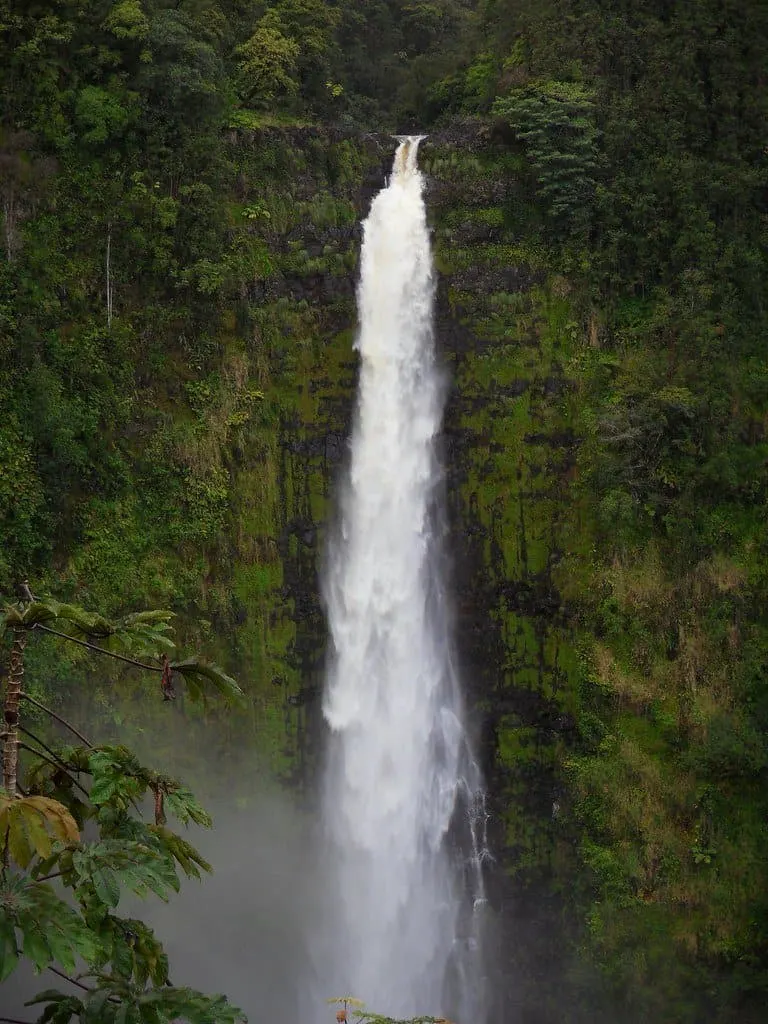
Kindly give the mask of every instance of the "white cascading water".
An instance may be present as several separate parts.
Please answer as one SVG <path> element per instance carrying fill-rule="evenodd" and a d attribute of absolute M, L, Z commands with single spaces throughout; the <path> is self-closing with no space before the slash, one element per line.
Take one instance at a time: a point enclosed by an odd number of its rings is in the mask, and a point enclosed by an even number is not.
<path fill-rule="evenodd" d="M 433 446 L 441 426 L 444 390 L 434 353 L 432 257 L 423 196 L 424 182 L 417 165 L 419 136 L 400 140 L 389 184 L 376 196 L 365 224 L 358 295 L 360 372 L 357 414 L 336 539 L 331 545 L 324 586 L 331 639 L 324 712 L 331 731 L 323 811 L 333 842 L 336 876 L 335 921 L 325 938 L 332 948 L 327 983 L 363 1000 L 373 1010 L 395 1016 L 455 1014 L 467 1024 L 479 1022 L 478 908 L 481 904 L 485 818 L 478 772 L 469 752 L 456 673 L 441 563 L 441 474 Z"/>

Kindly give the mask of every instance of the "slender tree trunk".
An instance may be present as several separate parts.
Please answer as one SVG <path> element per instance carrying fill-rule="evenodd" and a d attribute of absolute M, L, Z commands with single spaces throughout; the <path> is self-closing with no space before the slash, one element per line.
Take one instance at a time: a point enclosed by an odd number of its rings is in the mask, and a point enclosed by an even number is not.
<path fill-rule="evenodd" d="M 15 198 L 12 185 L 4 200 L 3 206 L 4 210 L 7 261 L 12 263 L 13 255 L 15 204 Z"/>
<path fill-rule="evenodd" d="M 106 259 L 106 289 L 107 317 L 108 327 L 111 327 L 112 319 L 112 295 L 111 272 L 111 239 L 112 229 L 111 222 L 108 226 L 107 236 Z"/>
<path fill-rule="evenodd" d="M 17 788 L 19 736 L 18 730 L 20 697 L 24 671 L 24 652 L 28 637 L 27 630 L 17 629 L 14 634 L 10 657 L 9 668 L 6 686 L 4 710 L 5 728 L 3 734 L 4 743 L 3 756 L 3 786 L 10 795 L 15 795 Z"/>

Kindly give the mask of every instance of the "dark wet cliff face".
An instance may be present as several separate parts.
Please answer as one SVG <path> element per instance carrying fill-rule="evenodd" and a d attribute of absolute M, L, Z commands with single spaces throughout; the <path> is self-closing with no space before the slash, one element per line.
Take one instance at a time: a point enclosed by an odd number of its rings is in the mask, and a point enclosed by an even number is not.
<path fill-rule="evenodd" d="M 517 245 L 506 225 L 507 169 L 486 140 L 471 139 L 424 144 L 420 160 L 428 178 L 427 205 L 434 228 L 437 287 L 436 325 L 439 349 L 451 379 L 443 440 L 457 637 L 470 716 L 489 789 L 492 844 L 497 861 L 489 877 L 504 985 L 499 986 L 499 1012 L 519 1013 L 531 1002 L 540 1006 L 542 984 L 561 971 L 562 908 L 554 893 L 569 853 L 570 837 L 561 834 L 557 813 L 563 787 L 557 768 L 573 727 L 569 707 L 569 675 L 576 660 L 554 572 L 578 516 L 569 491 L 575 453 L 571 390 L 565 369 L 573 334 L 566 281 L 550 278 L 533 251 Z M 337 243 L 346 271 L 337 275 L 321 264 L 266 285 L 261 300 L 307 318 L 305 331 L 271 357 L 281 394 L 275 540 L 275 585 L 265 596 L 272 604 L 265 631 L 274 706 L 282 708 L 284 727 L 281 739 L 287 773 L 312 790 L 322 746 L 321 698 L 325 636 L 319 576 L 335 486 L 346 457 L 356 374 L 354 287 L 359 221 L 386 174 L 391 155 L 387 140 L 368 141 L 368 171 L 353 201 L 356 219 L 340 232 L 303 223 L 284 241 L 287 253 L 299 242 L 310 259 L 328 260 L 328 247 Z"/>
<path fill-rule="evenodd" d="M 497 932 L 495 969 L 500 970 L 496 1012 L 506 1019 L 548 1020 L 544 992 L 564 971 L 566 919 L 557 893 L 569 852 L 569 838 L 559 829 L 558 808 L 563 798 L 559 764 L 574 728 L 568 702 L 576 656 L 554 573 L 574 526 L 575 509 L 570 490 L 577 441 L 573 429 L 573 397 L 565 368 L 573 339 L 567 284 L 548 275 L 535 250 L 520 245 L 507 225 L 511 177 L 499 153 L 485 141 L 425 152 L 426 171 L 436 180 L 431 190 L 439 271 L 437 330 L 453 380 L 446 416 L 446 467 L 455 565 L 457 629 L 469 706 L 477 726 L 489 797 L 491 842 L 496 861 L 488 879 Z"/>
<path fill-rule="evenodd" d="M 605 536 L 606 507 L 626 515 L 632 495 L 600 492 L 600 472 L 615 480 L 635 457 L 612 444 L 621 424 L 656 431 L 663 420 L 674 433 L 687 424 L 689 392 L 666 384 L 637 406 L 635 369 L 650 353 L 608 344 L 605 318 L 579 272 L 584 255 L 541 240 L 531 197 L 521 186 L 523 156 L 469 123 L 423 142 L 420 154 L 434 239 L 437 341 L 449 385 L 441 451 L 445 472 L 456 637 L 470 722 L 487 780 L 494 865 L 488 867 L 498 1018 L 513 1021 L 644 1021 L 686 993 L 685 1022 L 695 1021 L 713 956 L 726 977 L 731 948 L 751 949 L 751 908 L 761 891 L 759 874 L 725 869 L 725 863 L 758 864 L 764 844 L 754 810 L 759 749 L 721 680 L 739 679 L 741 651 L 749 651 L 737 566 L 720 554 L 672 580 L 655 534 L 646 548 L 622 549 Z M 361 222 L 390 169 L 394 140 L 317 127 L 234 132 L 225 140 L 231 173 L 219 265 L 237 269 L 227 288 L 198 296 L 209 334 L 187 337 L 172 318 L 145 330 L 147 350 L 136 360 L 137 407 L 119 439 L 128 482 L 117 494 L 71 495 L 79 540 L 65 540 L 48 578 L 34 585 L 112 614 L 142 606 L 173 608 L 181 649 L 199 649 L 238 678 L 249 695 L 248 713 L 189 709 L 183 699 L 157 708 L 154 688 L 127 670 L 94 667 L 35 638 L 28 647 L 29 677 L 74 694 L 72 716 L 102 741 L 127 742 L 152 764 L 169 764 L 205 798 L 225 796 L 246 812 L 264 778 L 279 779 L 312 808 L 322 759 L 324 728 L 321 706 L 326 638 L 320 580 L 337 483 L 347 457 L 357 371 L 355 295 Z"/>
<path fill-rule="evenodd" d="M 312 801 L 324 744 L 321 706 L 326 634 L 319 581 L 336 485 L 347 455 L 357 371 L 355 294 L 361 222 L 390 169 L 395 140 L 317 127 L 234 132 L 225 140 L 232 171 L 228 260 L 248 256 L 250 272 L 234 298 L 222 299 L 211 343 L 194 358 L 171 338 L 161 338 L 165 376 L 143 382 L 141 418 L 132 428 L 139 460 L 163 459 L 162 491 L 156 497 L 152 473 L 133 497 L 116 505 L 93 499 L 92 524 L 57 578 L 56 587 L 87 588 L 86 604 L 124 610 L 139 600 L 149 606 L 173 607 L 183 647 L 197 646 L 240 680 L 252 700 L 247 714 L 185 712 L 184 699 L 147 716 L 148 687 L 130 674 L 86 667 L 38 644 L 29 653 L 30 676 L 61 678 L 76 696 L 75 719 L 92 722 L 99 740 L 128 742 L 153 763 L 169 762 L 205 796 L 222 790 L 246 805 L 266 775 L 288 783 Z M 489 878 L 505 984 L 500 1013 L 541 1000 L 541 976 L 554 969 L 561 905 L 553 894 L 569 871 L 570 837 L 561 833 L 559 765 L 570 735 L 574 651 L 556 577 L 561 552 L 579 547 L 579 511 L 570 491 L 575 445 L 572 391 L 566 369 L 575 330 L 567 281 L 549 273 L 535 245 L 521 243 L 509 226 L 515 179 L 506 157 L 471 125 L 425 141 L 421 151 L 437 273 L 436 340 L 450 380 L 442 448 L 445 467 L 457 640 L 470 719 L 488 785 L 495 864 Z M 206 772 L 200 781 L 200 750 L 206 751 Z"/>

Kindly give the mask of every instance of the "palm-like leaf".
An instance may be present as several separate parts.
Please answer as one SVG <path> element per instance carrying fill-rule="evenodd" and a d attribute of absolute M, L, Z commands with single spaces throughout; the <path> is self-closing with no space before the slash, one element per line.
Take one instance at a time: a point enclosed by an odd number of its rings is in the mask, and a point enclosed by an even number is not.
<path fill-rule="evenodd" d="M 77 605 L 52 600 L 36 601 L 24 606 L 6 606 L 4 612 L 4 628 L 17 629 L 33 629 L 38 626 L 48 626 L 76 639 L 84 638 L 91 642 L 97 642 L 107 649 L 116 648 L 135 655 L 153 657 L 164 651 L 172 651 L 176 646 L 168 634 L 172 632 L 171 621 L 175 613 L 165 610 L 151 610 L 131 614 L 113 623 L 97 613 L 92 613 Z"/>
<path fill-rule="evenodd" d="M 7 605 L 4 610 L 4 620 L 5 628 L 18 629 L 29 629 L 40 623 L 44 624 L 56 619 L 59 613 L 60 603 L 53 601 L 35 601 L 23 607 Z"/>
<path fill-rule="evenodd" d="M 231 701 L 241 702 L 244 698 L 243 692 L 235 680 L 214 664 L 198 658 L 188 658 L 184 660 L 171 663 L 171 669 L 184 677 L 189 691 L 190 697 L 195 700 L 204 699 L 205 693 L 203 688 L 206 683 L 211 685 L 218 694 Z"/>

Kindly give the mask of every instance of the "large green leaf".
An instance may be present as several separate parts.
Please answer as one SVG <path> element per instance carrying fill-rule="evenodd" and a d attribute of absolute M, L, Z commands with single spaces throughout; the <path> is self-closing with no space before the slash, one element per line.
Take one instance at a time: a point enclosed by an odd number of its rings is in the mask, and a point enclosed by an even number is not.
<path fill-rule="evenodd" d="M 59 602 L 50 599 L 45 601 L 34 601 L 22 607 L 16 606 L 5 606 L 5 627 L 30 629 L 39 624 L 56 624 L 58 628 L 63 626 L 65 631 L 78 632 L 95 638 L 109 636 L 116 628 L 100 615 L 88 612 L 79 606 Z"/>
<path fill-rule="evenodd" d="M 51 952 L 45 935 L 35 922 L 30 922 L 24 931 L 23 940 L 23 954 L 32 961 L 38 971 L 47 965 L 51 959 Z"/>
<path fill-rule="evenodd" d="M 181 674 L 187 683 L 190 697 L 197 700 L 205 697 L 204 687 L 206 683 L 211 685 L 214 690 L 226 699 L 239 702 L 244 700 L 244 693 L 234 679 L 228 675 L 216 665 L 198 658 L 188 658 L 182 661 L 171 663 L 171 669 Z"/>
<path fill-rule="evenodd" d="M 83 1003 L 77 997 L 66 994 L 54 989 L 48 989 L 40 993 L 24 1005 L 31 1006 L 44 1003 L 48 1004 L 44 1009 L 38 1020 L 37 1024 L 67 1024 L 74 1017 L 80 1018 L 84 1009 Z"/>
<path fill-rule="evenodd" d="M 150 890 L 165 901 L 168 897 L 169 890 L 178 891 L 179 881 L 174 868 L 172 857 L 163 851 L 140 843 L 114 839 L 108 839 L 84 847 L 73 854 L 73 865 L 80 878 L 75 888 L 82 884 L 92 883 L 100 899 L 109 907 L 115 907 L 119 900 L 120 885 L 124 886 L 142 897 Z"/>
<path fill-rule="evenodd" d="M 62 619 L 72 633 L 79 633 L 94 639 L 110 637 L 116 630 L 116 626 L 111 623 L 98 613 L 91 613 L 77 605 L 67 604 L 60 604 L 58 608 L 58 618 L 60 622 Z"/>
<path fill-rule="evenodd" d="M 20 931 L 23 954 L 30 958 L 38 971 L 54 961 L 67 971 L 74 971 L 77 957 L 90 961 L 96 956 L 99 948 L 98 940 L 71 906 L 59 898 L 49 884 L 32 882 L 24 875 L 6 876 L 0 883 L 0 942 L 2 946 L 2 971 L 6 976 L 13 970 L 17 956 L 15 932 Z"/>
<path fill-rule="evenodd" d="M 27 888 L 35 906 L 29 918 L 40 924 L 44 931 L 51 953 L 51 959 L 58 962 L 68 971 L 74 971 L 77 956 L 90 963 L 99 953 L 99 943 L 97 938 L 80 916 L 65 902 L 58 897 L 50 885 L 46 883 L 34 883 Z M 26 926 L 26 917 L 19 922 L 22 929 Z"/>
<path fill-rule="evenodd" d="M 126 748 L 118 746 L 105 746 L 90 751 L 88 757 L 89 769 L 93 777 L 90 793 L 91 801 L 97 805 L 112 803 L 116 806 L 123 809 L 129 806 L 131 802 L 141 797 L 149 783 L 149 774 L 131 752 Z"/>
<path fill-rule="evenodd" d="M 175 616 L 173 612 L 162 610 L 154 610 L 134 613 L 120 620 L 116 624 L 111 646 L 117 646 L 137 656 L 157 657 L 159 653 L 173 651 L 176 645 L 168 634 L 172 633 L 171 619 Z"/>
<path fill-rule="evenodd" d="M 176 816 L 182 823 L 187 824 L 191 821 L 201 826 L 208 828 L 212 826 L 212 820 L 209 814 L 198 802 L 190 791 L 177 783 L 165 789 L 165 802 L 168 810 Z"/>
<path fill-rule="evenodd" d="M 4 791 L 0 791 L 0 834 L 7 835 L 8 849 L 13 860 L 22 868 L 27 868 L 34 857 L 47 858 L 51 853 L 51 836 L 48 829 L 58 838 L 65 841 L 77 841 L 79 837 L 77 826 L 67 808 L 57 801 L 41 796 L 11 797 Z"/>
<path fill-rule="evenodd" d="M 180 836 L 163 826 L 148 826 L 156 834 L 163 847 L 174 859 L 188 877 L 201 878 L 201 871 L 212 872 L 212 867 L 192 845 Z"/>
<path fill-rule="evenodd" d="M 89 880 L 101 902 L 110 908 L 114 908 L 118 905 L 120 898 L 120 887 L 116 874 L 107 867 L 100 866 L 92 870 L 89 876 Z"/>
<path fill-rule="evenodd" d="M 107 650 L 116 647 L 135 656 L 157 656 L 159 652 L 175 650 L 175 645 L 167 634 L 173 630 L 169 622 L 175 614 L 165 610 L 151 610 L 131 614 L 114 623 L 97 613 L 92 613 L 77 605 L 48 600 L 33 602 L 25 606 L 5 606 L 5 628 L 32 629 L 38 625 L 47 625 L 69 636 L 100 642 Z"/>
<path fill-rule="evenodd" d="M 57 602 L 43 602 L 37 601 L 22 607 L 7 605 L 4 610 L 4 617 L 5 627 L 13 629 L 22 628 L 31 628 L 38 623 L 47 623 L 57 618 L 59 606 Z"/>

